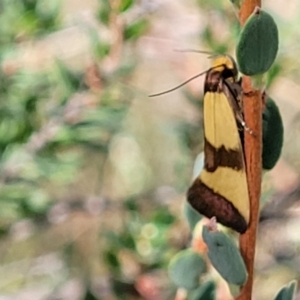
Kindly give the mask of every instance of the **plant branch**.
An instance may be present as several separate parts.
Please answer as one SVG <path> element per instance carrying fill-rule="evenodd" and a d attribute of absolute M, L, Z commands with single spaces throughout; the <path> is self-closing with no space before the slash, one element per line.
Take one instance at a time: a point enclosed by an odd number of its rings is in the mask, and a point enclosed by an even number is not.
<path fill-rule="evenodd" d="M 248 228 L 246 232 L 240 236 L 240 249 L 246 265 L 248 273 L 248 280 L 242 288 L 240 295 L 237 298 L 237 300 L 251 300 L 252 295 L 254 264 L 256 240 L 256 235 L 258 223 L 261 186 L 261 180 L 262 164 L 261 160 L 262 156 L 262 104 L 260 91 L 254 89 L 252 86 L 251 78 L 247 76 L 243 76 L 242 82 L 243 94 L 243 100 L 245 119 L 246 124 L 254 133 L 252 135 L 245 131 L 245 154 L 247 173 L 250 202 L 250 220 Z M 240 10 L 240 23 L 243 26 L 247 19 L 254 10 L 256 6 L 261 6 L 261 0 L 244 0 Z"/>

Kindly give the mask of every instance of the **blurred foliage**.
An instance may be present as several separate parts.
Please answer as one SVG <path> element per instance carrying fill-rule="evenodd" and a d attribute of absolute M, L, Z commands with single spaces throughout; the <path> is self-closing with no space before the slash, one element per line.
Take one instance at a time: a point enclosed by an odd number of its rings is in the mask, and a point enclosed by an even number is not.
<path fill-rule="evenodd" d="M 0 30 L 0 40 L 1 48 L 9 47 L 9 43 L 19 42 L 49 33 L 59 28 L 59 14 L 60 0 L 47 1 L 45 0 L 23 0 L 17 1 L 3 0 L 1 3 L 1 11 L 3 12 L 0 16 L 1 29 Z M 14 23 L 14 27 L 10 25 Z"/>
<path fill-rule="evenodd" d="M 122 131 L 123 121 L 128 112 L 133 96 L 132 91 L 121 83 L 124 78 L 128 77 L 134 68 L 134 62 L 124 65 L 118 61 L 111 70 L 103 69 L 103 61 L 110 56 L 113 42 L 102 38 L 93 26 L 85 25 L 93 54 L 93 61 L 86 68 L 76 69 L 59 57 L 54 57 L 53 63 L 48 67 L 36 70 L 24 67 L 17 59 L 27 42 L 34 44 L 63 29 L 60 1 L 28 0 L 17 1 L 5 0 L 1 2 L 0 29 L 0 61 L 2 66 L 0 76 L 0 166 L 1 170 L 0 229 L 2 240 L 1 263 L 4 267 L 12 253 L 17 252 L 18 247 L 23 250 L 20 258 L 29 261 L 38 255 L 43 255 L 59 250 L 64 258 L 64 262 L 68 267 L 60 280 L 50 283 L 52 295 L 68 279 L 78 276 L 85 282 L 86 292 L 82 294 L 83 299 L 101 299 L 90 289 L 93 272 L 88 266 L 95 258 L 81 252 L 77 239 L 56 237 L 56 243 L 47 248 L 48 241 L 44 244 L 45 248 L 39 249 L 36 244 L 41 242 L 41 234 L 47 241 L 54 233 L 55 225 L 78 211 L 88 215 L 84 206 L 89 197 L 99 197 L 98 207 L 105 206 L 105 199 L 101 205 L 101 188 L 105 166 L 109 158 L 110 145 L 115 136 Z M 124 217 L 125 227 L 120 233 L 107 231 L 107 245 L 96 256 L 106 264 L 111 273 L 119 283 L 128 284 L 121 275 L 121 264 L 117 255 L 119 251 L 126 249 L 134 254 L 137 250 L 135 238 L 145 226 L 146 221 L 139 218 L 134 209 L 123 207 L 123 211 L 138 218 L 135 223 L 128 223 Z M 159 234 L 164 234 L 174 217 L 163 211 L 153 214 L 155 236 L 150 240 L 157 252 L 146 265 L 160 263 L 159 247 L 167 248 L 165 239 L 161 239 Z M 136 5 L 135 1 L 121 1 L 118 9 L 110 6 L 110 2 L 100 1 L 100 5 L 94 14 L 99 17 L 99 26 L 105 26 L 108 32 L 112 30 L 109 26 L 114 18 L 121 18 L 121 14 L 132 9 Z M 120 46 L 125 47 L 138 38 L 147 28 L 147 19 L 141 15 L 140 19 L 130 22 L 120 29 Z M 84 171 L 91 164 L 96 166 L 95 191 L 81 192 L 76 189 L 80 180 L 91 181 L 85 176 L 92 176 Z M 18 287 L 17 278 L 11 277 L 7 282 L 0 282 L 2 293 L 8 293 L 12 284 Z M 32 239 L 30 246 L 22 246 L 23 240 L 14 243 L 15 235 L 25 230 L 25 241 Z M 12 247 L 7 254 L 6 245 Z"/>

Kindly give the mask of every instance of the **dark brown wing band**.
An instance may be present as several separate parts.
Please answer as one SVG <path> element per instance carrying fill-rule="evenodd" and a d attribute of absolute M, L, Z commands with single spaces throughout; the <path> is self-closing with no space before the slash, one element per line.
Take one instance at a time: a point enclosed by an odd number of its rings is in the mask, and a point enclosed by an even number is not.
<path fill-rule="evenodd" d="M 219 166 L 227 167 L 231 168 L 235 170 L 243 170 L 245 167 L 244 168 L 243 151 L 241 147 L 239 150 L 227 149 L 223 146 L 219 148 L 215 148 L 214 146 L 210 144 L 208 140 L 205 138 L 204 148 L 205 158 L 205 169 L 210 172 L 214 172 Z"/>
<path fill-rule="evenodd" d="M 188 201 L 193 208 L 201 214 L 209 218 L 216 217 L 218 222 L 239 232 L 240 233 L 244 233 L 247 228 L 247 224 L 244 218 L 238 211 L 227 199 L 220 195 L 216 193 L 211 189 L 204 184 L 198 177 L 189 189 L 187 196 Z M 198 196 L 201 195 L 201 197 Z"/>

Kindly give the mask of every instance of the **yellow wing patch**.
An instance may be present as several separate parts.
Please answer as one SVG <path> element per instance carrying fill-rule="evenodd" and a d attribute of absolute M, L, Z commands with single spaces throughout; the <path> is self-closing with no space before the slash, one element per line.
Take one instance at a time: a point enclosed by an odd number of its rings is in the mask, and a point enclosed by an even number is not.
<path fill-rule="evenodd" d="M 231 106 L 227 98 L 224 93 L 214 92 L 206 92 L 204 98 L 204 124 L 205 136 L 209 143 L 216 148 L 223 146 L 228 150 L 230 149 L 235 150 L 241 150 L 241 144 L 237 126 L 235 117 Z"/>
<path fill-rule="evenodd" d="M 200 180 L 206 185 L 210 188 L 216 193 L 221 195 L 233 204 L 233 205 L 240 213 L 245 219 L 248 224 L 249 220 L 249 215 L 250 209 L 247 179 L 245 172 L 245 170 L 240 170 L 238 171 L 228 167 L 219 167 L 213 172 L 209 172 L 204 169 L 200 175 Z"/>

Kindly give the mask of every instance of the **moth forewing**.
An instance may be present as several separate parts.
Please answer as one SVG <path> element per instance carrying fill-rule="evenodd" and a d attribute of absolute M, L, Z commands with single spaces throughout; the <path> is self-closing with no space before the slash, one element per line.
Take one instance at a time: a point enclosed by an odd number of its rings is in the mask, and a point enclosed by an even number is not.
<path fill-rule="evenodd" d="M 239 94 L 236 87 L 237 81 L 237 72 L 235 63 L 231 57 L 227 56 L 223 60 L 223 68 L 211 69 L 206 75 L 203 113 L 204 125 L 204 145 L 205 165 L 203 170 L 188 191 L 188 201 L 198 212 L 210 218 L 215 216 L 218 222 L 235 230 L 242 233 L 247 229 L 247 225 L 249 221 L 249 197 L 243 149 L 241 139 L 242 132 L 239 129 L 239 118 L 243 119 L 240 105 L 237 98 Z"/>

